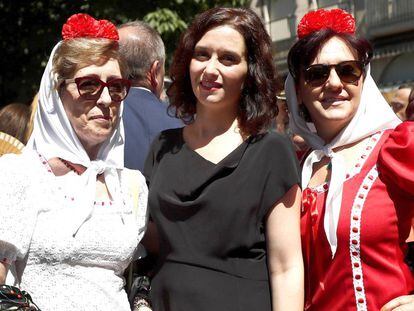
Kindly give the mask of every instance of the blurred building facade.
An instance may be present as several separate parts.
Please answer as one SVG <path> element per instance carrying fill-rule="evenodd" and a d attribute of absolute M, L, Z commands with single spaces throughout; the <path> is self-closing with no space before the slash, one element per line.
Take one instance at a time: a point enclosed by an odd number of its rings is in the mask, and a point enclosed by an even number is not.
<path fill-rule="evenodd" d="M 414 81 L 414 0 L 294 0 L 253 0 L 250 7 L 261 16 L 273 41 L 273 51 L 276 64 L 280 74 L 286 76 L 288 72 L 286 60 L 288 51 L 296 39 L 296 27 L 303 15 L 309 11 L 318 8 L 341 8 L 353 14 L 357 24 L 357 34 L 369 39 L 374 47 L 374 55 L 371 65 L 372 76 L 382 90 L 386 91 L 394 89 L 404 82 Z"/>

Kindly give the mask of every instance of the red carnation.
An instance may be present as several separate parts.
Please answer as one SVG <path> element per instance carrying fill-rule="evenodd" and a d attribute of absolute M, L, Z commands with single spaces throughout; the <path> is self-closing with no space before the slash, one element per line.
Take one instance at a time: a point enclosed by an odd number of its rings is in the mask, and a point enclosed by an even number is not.
<path fill-rule="evenodd" d="M 117 30 L 115 26 L 110 22 L 106 20 L 97 20 L 87 14 L 79 13 L 80 14 L 75 14 L 68 18 L 67 22 L 63 25 L 62 32 L 62 36 L 64 40 L 82 37 L 93 38 L 105 38 L 113 40 L 118 40 L 119 38 Z"/>
<path fill-rule="evenodd" d="M 304 15 L 299 24 L 297 28 L 297 32 L 299 39 L 301 39 L 306 36 L 314 32 L 322 29 L 329 28 L 333 30 L 338 33 L 344 33 L 355 34 L 355 21 L 352 15 L 341 9 L 336 9 L 328 10 L 320 9 L 315 11 L 312 11 Z"/>
<path fill-rule="evenodd" d="M 329 14 L 331 19 L 331 28 L 337 32 L 340 33 L 345 33 L 354 34 L 355 32 L 355 20 L 352 15 L 343 10 L 339 9 L 332 9 Z"/>
<path fill-rule="evenodd" d="M 98 30 L 97 37 L 101 37 L 115 40 L 119 40 L 118 32 L 114 24 L 107 20 L 100 20 L 98 21 L 97 22 L 98 26 Z"/>

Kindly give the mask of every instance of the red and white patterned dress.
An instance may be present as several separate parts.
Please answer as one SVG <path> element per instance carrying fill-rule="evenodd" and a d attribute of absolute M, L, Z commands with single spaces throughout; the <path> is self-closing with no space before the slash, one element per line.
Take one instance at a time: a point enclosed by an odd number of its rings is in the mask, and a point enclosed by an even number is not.
<path fill-rule="evenodd" d="M 414 289 L 413 275 L 404 261 L 406 249 L 405 241 L 409 235 L 414 211 L 414 122 L 405 122 L 392 131 L 387 131 L 373 135 L 352 171 L 348 172 L 346 181 L 344 182 L 342 203 L 337 231 L 338 247 L 333 259 L 323 223 L 328 185 L 322 185 L 314 189 L 305 188 L 303 194 L 303 205 L 301 219 L 302 243 L 305 262 L 306 280 L 306 310 L 380 310 L 383 305 L 395 297 L 408 294 Z"/>

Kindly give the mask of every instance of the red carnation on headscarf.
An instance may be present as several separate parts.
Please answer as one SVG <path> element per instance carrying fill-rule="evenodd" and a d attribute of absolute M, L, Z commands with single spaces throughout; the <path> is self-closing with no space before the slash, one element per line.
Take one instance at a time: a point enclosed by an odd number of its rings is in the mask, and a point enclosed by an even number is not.
<path fill-rule="evenodd" d="M 71 16 L 63 26 L 62 31 L 62 36 L 64 40 L 83 37 L 88 38 L 105 38 L 113 40 L 118 40 L 119 38 L 117 30 L 114 24 L 106 20 L 97 20 L 87 14 L 82 13 L 78 13 Z"/>
<path fill-rule="evenodd" d="M 118 32 L 115 26 L 110 21 L 106 20 L 101 20 L 97 21 L 98 26 L 97 37 L 107 38 L 110 39 L 117 40 L 119 39 Z"/>
<path fill-rule="evenodd" d="M 310 12 L 304 15 L 299 24 L 297 30 L 298 38 L 301 39 L 310 34 L 316 31 L 323 29 L 329 28 L 338 33 L 344 33 L 355 34 L 355 20 L 352 15 L 345 11 L 341 9 L 334 9 L 330 10 L 318 9 L 318 10 Z"/>

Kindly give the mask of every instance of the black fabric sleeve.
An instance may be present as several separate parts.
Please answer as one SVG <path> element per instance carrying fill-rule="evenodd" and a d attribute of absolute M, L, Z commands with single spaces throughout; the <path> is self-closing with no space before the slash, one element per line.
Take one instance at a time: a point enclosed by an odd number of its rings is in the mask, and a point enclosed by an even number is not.
<path fill-rule="evenodd" d="M 263 149 L 263 153 L 261 156 L 266 166 L 266 170 L 265 174 L 266 178 L 263 189 L 261 207 L 260 209 L 261 217 L 264 217 L 277 202 L 295 185 L 300 183 L 300 169 L 298 161 L 290 140 L 286 136 L 274 133 L 269 133 L 269 138 Z"/>
<path fill-rule="evenodd" d="M 149 188 L 151 179 L 156 160 L 156 150 L 159 149 L 159 139 L 160 135 L 158 135 L 153 141 L 151 145 L 145 161 L 143 172 L 143 174 L 146 180 L 147 185 Z"/>

